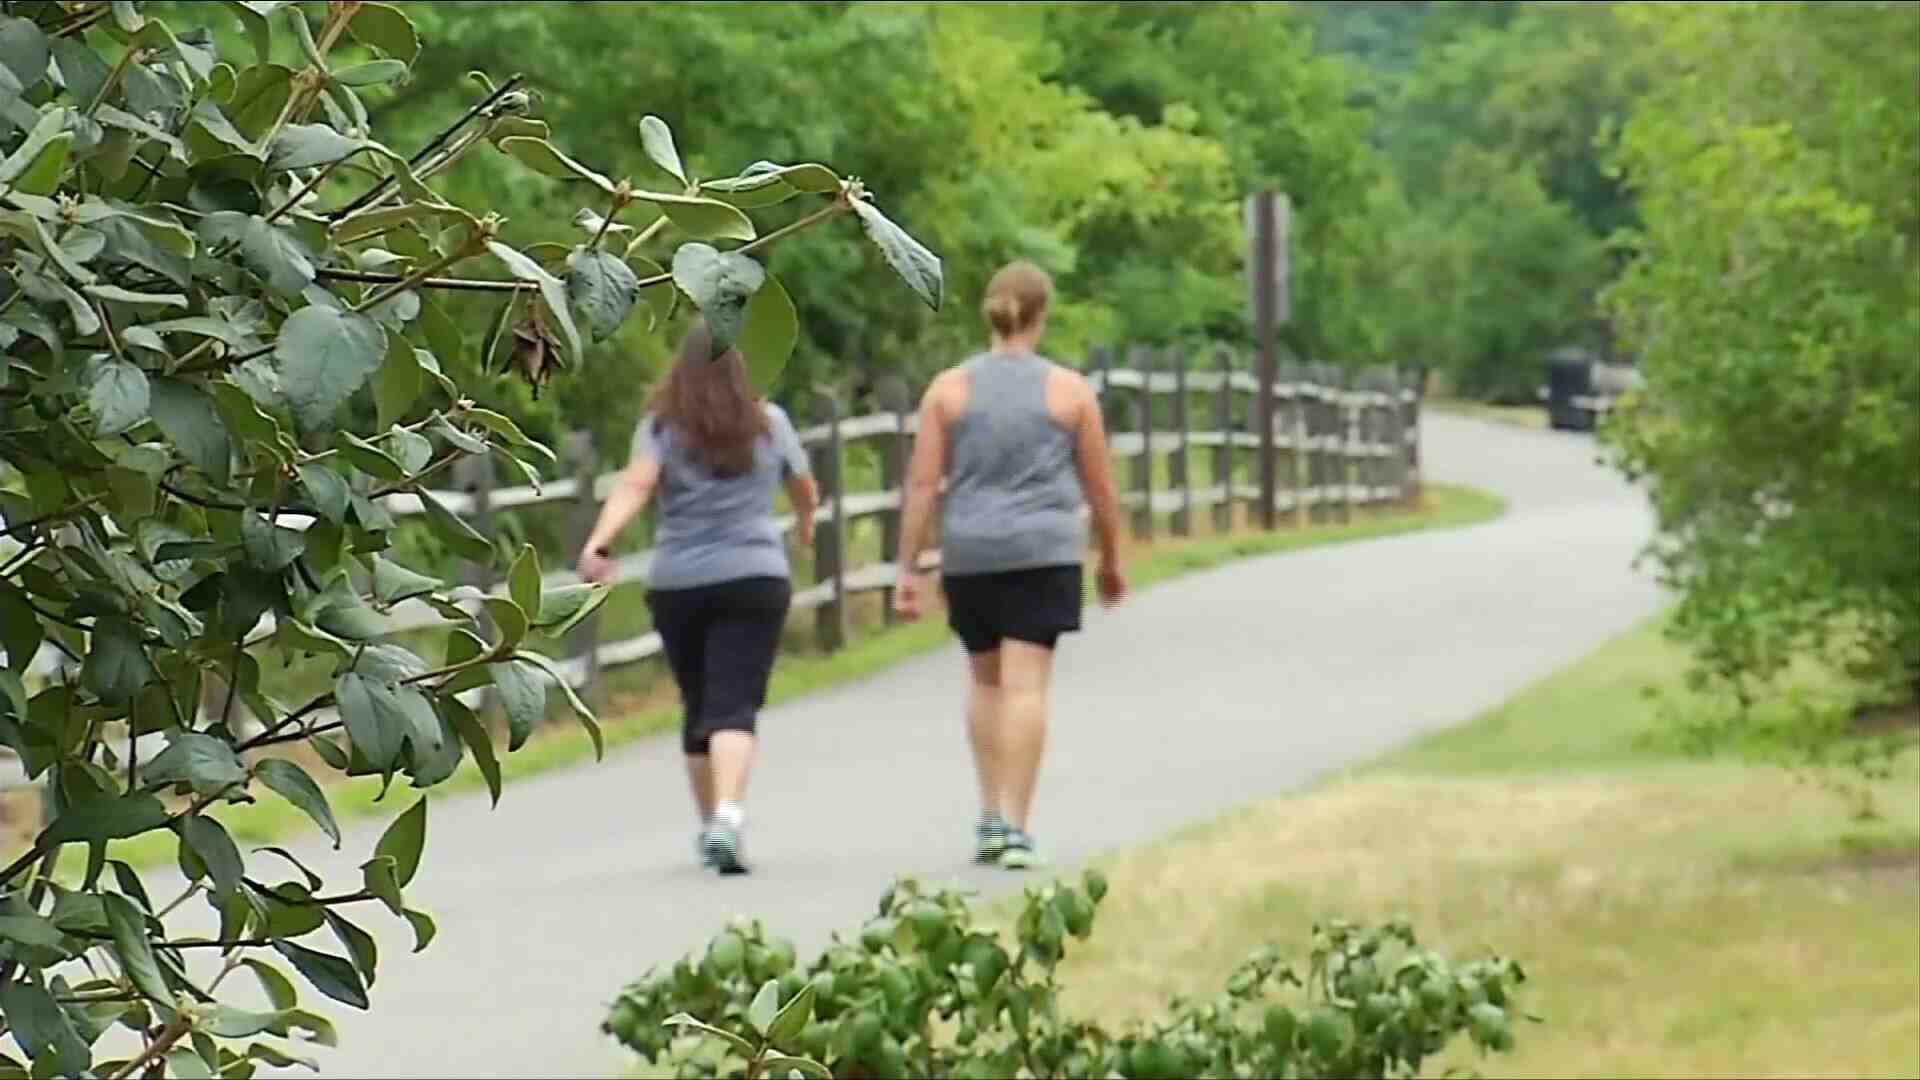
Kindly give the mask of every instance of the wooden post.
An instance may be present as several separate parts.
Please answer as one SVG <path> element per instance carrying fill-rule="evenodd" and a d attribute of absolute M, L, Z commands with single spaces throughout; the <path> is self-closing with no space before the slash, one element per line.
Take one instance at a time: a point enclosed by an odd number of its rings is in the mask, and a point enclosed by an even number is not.
<path fill-rule="evenodd" d="M 1281 420 L 1287 443 L 1286 465 L 1281 474 L 1290 499 L 1289 517 L 1296 528 L 1302 528 L 1307 524 L 1310 505 L 1308 499 L 1310 484 L 1310 443 L 1308 426 L 1309 390 L 1305 373 L 1297 362 L 1290 362 L 1282 368 L 1281 393 L 1284 410 Z"/>
<path fill-rule="evenodd" d="M 816 612 L 816 636 L 820 647 L 827 652 L 837 651 L 847 640 L 847 610 L 845 600 L 845 550 L 846 528 L 842 471 L 841 410 L 836 391 L 828 389 L 819 392 L 826 407 L 828 438 L 825 448 L 814 451 L 813 471 L 821 493 L 822 506 L 830 512 L 815 525 L 815 582 L 831 584 L 831 597 Z"/>
<path fill-rule="evenodd" d="M 1213 478 L 1215 485 L 1221 488 L 1222 498 L 1213 508 L 1213 528 L 1216 535 L 1232 532 L 1234 516 L 1234 466 L 1236 455 L 1234 415 L 1233 354 L 1224 347 L 1217 350 L 1217 365 L 1221 380 L 1214 407 L 1215 427 L 1222 437 L 1222 443 L 1213 453 Z"/>
<path fill-rule="evenodd" d="M 1173 516 L 1170 532 L 1177 537 L 1191 536 L 1194 496 L 1188 448 L 1190 433 L 1187 375 L 1188 361 L 1185 349 L 1175 347 L 1170 353 L 1174 379 L 1174 397 L 1173 420 L 1178 440 L 1170 458 L 1170 482 L 1180 495 L 1180 508 Z"/>
<path fill-rule="evenodd" d="M 1308 488 L 1301 496 L 1308 501 L 1307 520 L 1315 525 L 1324 522 L 1327 511 L 1327 471 L 1325 461 L 1325 406 L 1327 390 L 1322 381 L 1322 374 L 1317 365 L 1308 365 L 1302 369 L 1302 423 L 1305 436 L 1303 450 Z"/>
<path fill-rule="evenodd" d="M 910 438 L 908 426 L 912 405 L 906 382 L 897 376 L 890 376 L 879 386 L 879 395 L 883 408 L 895 415 L 894 433 L 884 437 L 881 455 L 881 486 L 884 491 L 898 495 L 899 503 L 881 514 L 881 561 L 899 564 L 903 517 L 906 495 L 906 470 L 910 455 Z M 893 609 L 894 591 L 890 586 L 883 591 L 882 616 L 884 625 L 892 626 L 897 618 Z"/>
<path fill-rule="evenodd" d="M 1334 436 L 1338 440 L 1335 462 L 1339 495 L 1338 508 L 1338 521 L 1346 523 L 1353 521 L 1356 478 L 1356 467 L 1358 463 L 1355 405 L 1356 401 L 1346 369 L 1338 366 L 1330 366 L 1329 373 L 1335 388 Z"/>
<path fill-rule="evenodd" d="M 1116 400 L 1112 392 L 1111 380 L 1112 364 L 1112 350 L 1102 346 L 1095 346 L 1090 350 L 1089 365 L 1099 377 L 1096 394 L 1101 406 L 1103 422 L 1107 425 L 1109 431 L 1114 430 L 1112 404 Z"/>
<path fill-rule="evenodd" d="M 1287 211 L 1284 197 L 1272 192 L 1261 192 L 1248 199 L 1251 268 L 1250 283 L 1253 293 L 1254 323 L 1259 356 L 1260 391 L 1258 396 L 1260 524 L 1269 531 L 1277 527 L 1276 502 L 1278 475 L 1274 406 L 1274 386 L 1278 361 L 1277 328 L 1287 320 Z"/>
<path fill-rule="evenodd" d="M 1154 413 L 1151 381 L 1154 367 L 1152 349 L 1135 346 L 1130 357 L 1132 367 L 1140 373 L 1142 385 L 1136 397 L 1138 428 L 1142 441 L 1140 452 L 1132 461 L 1134 487 L 1141 500 L 1133 518 L 1133 531 L 1137 539 L 1151 542 L 1154 527 L 1153 492 Z"/>
<path fill-rule="evenodd" d="M 566 442 L 567 454 L 573 466 L 577 487 L 574 498 L 572 552 L 583 551 L 596 522 L 599 508 L 595 488 L 599 463 L 591 433 L 581 430 L 570 433 Z M 583 697 L 593 699 L 599 678 L 598 628 L 599 613 L 595 612 L 574 630 L 571 650 L 582 662 L 582 683 L 579 689 Z M 610 587 L 619 588 L 617 581 Z"/>
<path fill-rule="evenodd" d="M 1410 506 L 1417 504 L 1421 497 L 1422 486 L 1421 455 L 1421 406 L 1424 393 L 1424 385 L 1418 373 L 1424 368 L 1417 370 L 1412 387 L 1402 392 L 1400 404 L 1403 410 L 1403 423 L 1406 429 L 1404 450 L 1407 470 L 1407 477 L 1404 487 L 1404 496 Z"/>

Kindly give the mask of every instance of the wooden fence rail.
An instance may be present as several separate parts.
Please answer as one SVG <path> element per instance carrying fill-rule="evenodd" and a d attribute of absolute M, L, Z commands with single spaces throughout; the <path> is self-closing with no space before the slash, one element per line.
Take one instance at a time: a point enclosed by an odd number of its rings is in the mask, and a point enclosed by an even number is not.
<path fill-rule="evenodd" d="M 1257 455 L 1277 455 L 1279 482 L 1274 509 L 1299 524 L 1350 519 L 1354 509 L 1414 500 L 1420 484 L 1419 395 L 1391 370 L 1349 374 L 1330 366 L 1288 366 L 1280 373 L 1271 403 L 1276 416 L 1274 445 L 1264 448 L 1257 433 L 1258 379 L 1235 368 L 1232 352 L 1217 350 L 1202 368 L 1184 350 L 1133 348 L 1119 367 L 1107 351 L 1096 351 L 1086 369 L 1108 417 L 1111 454 L 1124 462 L 1122 502 L 1136 539 L 1150 542 L 1163 519 L 1174 536 L 1189 535 L 1199 514 L 1209 514 L 1216 532 L 1230 528 L 1236 508 L 1259 506 Z M 813 612 L 820 646 L 836 650 L 847 641 L 849 603 L 855 596 L 889 592 L 896 578 L 904 475 L 918 424 L 902 400 L 894 410 L 842 418 L 837 401 L 825 397 L 822 421 L 799 431 L 822 490 L 809 583 L 794 590 L 793 608 Z M 496 488 L 484 460 L 458 475 L 460 487 L 432 495 L 491 541 L 498 514 L 557 507 L 567 512 L 569 549 L 548 556 L 562 566 L 543 575 L 546 589 L 579 583 L 571 564 L 624 462 L 603 469 L 585 432 L 570 435 L 564 448 L 572 474 L 533 486 Z M 657 633 L 603 642 L 592 619 L 568 642 L 571 655 L 555 665 L 575 688 L 590 689 L 603 671 L 653 657 L 662 651 Z M 849 448 L 875 444 L 881 464 L 881 491 L 849 491 L 845 482 Z M 424 602 L 406 601 L 388 611 L 389 634 L 445 625 L 445 617 Z M 848 539 L 853 522 L 878 518 L 882 537 L 879 560 L 850 565 Z M 615 586 L 645 584 L 652 555 L 644 550 L 615 560 Z M 468 577 L 462 605 L 478 614 L 483 595 L 505 595 L 505 586 L 476 573 Z M 425 513 L 418 497 L 396 494 L 384 504 L 397 519 Z M 1207 481 L 1195 482 L 1198 453 L 1210 452 Z M 259 639 L 275 629 L 269 614 L 248 637 Z M 921 570 L 938 569 L 936 550 L 922 555 Z M 280 523 L 296 529 L 311 523 L 294 517 Z M 792 530 L 794 519 L 779 518 L 782 533 Z M 1193 431 L 1196 415 L 1212 426 Z"/>

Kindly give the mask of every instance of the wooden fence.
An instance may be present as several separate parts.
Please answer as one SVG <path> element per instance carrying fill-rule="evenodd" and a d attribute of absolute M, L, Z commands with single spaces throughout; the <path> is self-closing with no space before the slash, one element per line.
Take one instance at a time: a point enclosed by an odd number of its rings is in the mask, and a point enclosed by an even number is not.
<path fill-rule="evenodd" d="M 1201 515 L 1211 516 L 1213 532 L 1231 529 L 1236 508 L 1258 508 L 1258 455 L 1277 455 L 1276 513 L 1300 525 L 1348 520 L 1356 509 L 1415 500 L 1420 477 L 1419 396 L 1408 382 L 1385 369 L 1351 375 L 1336 367 L 1286 366 L 1279 373 L 1271 406 L 1275 411 L 1274 444 L 1264 448 L 1257 433 L 1258 382 L 1224 349 L 1197 361 L 1184 350 L 1135 347 L 1123 353 L 1096 349 L 1085 368 L 1103 403 L 1112 454 L 1121 462 L 1122 502 L 1136 540 L 1152 541 L 1163 518 L 1170 536 L 1190 536 Z M 794 592 L 794 610 L 813 612 L 817 641 L 829 651 L 848 642 L 850 602 L 861 594 L 888 593 L 897 576 L 903 481 L 917 422 L 905 394 L 885 411 L 841 417 L 837 402 L 823 395 L 819 421 L 800 430 L 822 494 L 809 581 Z M 563 456 L 573 474 L 532 487 L 496 488 L 490 462 L 471 458 L 455 476 L 456 487 L 432 495 L 491 541 L 497 534 L 495 515 L 542 508 L 568 513 L 567 549 L 547 556 L 566 567 L 543 575 L 548 590 L 580 581 L 571 566 L 624 462 L 600 463 L 586 432 L 568 437 Z M 635 663 L 662 652 L 657 633 L 602 642 L 594 618 L 576 630 L 569 656 L 555 665 L 572 686 L 588 691 L 603 670 Z M 880 488 L 850 491 L 846 479 L 849 451 L 864 445 L 878 450 Z M 389 611 L 389 634 L 445 625 L 444 615 L 415 599 Z M 878 519 L 880 558 L 856 565 L 849 559 L 849 529 L 862 519 Z M 614 586 L 644 584 L 652 555 L 644 551 L 617 559 Z M 397 494 L 384 502 L 396 519 L 425 513 L 419 498 Z M 467 584 L 503 596 L 505 584 L 472 570 Z M 13 762 L 0 766 L 0 790 L 18 785 Z M 270 614 L 247 636 L 256 640 L 274 631 Z M 922 570 L 938 569 L 938 552 L 922 555 Z M 794 526 L 791 516 L 779 520 L 784 533 Z M 882 602 L 883 618 L 892 618 L 890 602 Z M 1206 454 L 1205 482 L 1196 478 Z"/>
<path fill-rule="evenodd" d="M 1182 351 L 1134 348 L 1118 364 L 1110 352 L 1096 351 L 1087 369 L 1109 419 L 1111 453 L 1124 464 L 1122 500 L 1137 540 L 1152 541 L 1162 518 L 1170 536 L 1190 536 L 1201 513 L 1211 517 L 1214 532 L 1230 529 L 1236 506 L 1256 507 L 1261 496 L 1252 462 L 1263 452 L 1279 457 L 1276 510 L 1299 524 L 1349 520 L 1357 509 L 1412 501 L 1419 490 L 1419 397 L 1408 383 L 1386 369 L 1350 377 L 1341 368 L 1289 366 L 1281 371 L 1275 388 L 1276 434 L 1273 447 L 1262 448 L 1255 419 L 1258 379 L 1234 366 L 1233 353 L 1219 350 L 1203 368 Z M 907 401 L 891 402 L 894 410 L 842 417 L 837 401 L 822 394 L 822 417 L 800 430 L 821 492 L 810 575 L 794 592 L 793 609 L 813 612 L 819 645 L 833 651 L 848 641 L 850 601 L 858 595 L 890 592 L 898 571 L 903 480 L 918 425 Z M 585 432 L 568 438 L 565 456 L 575 475 L 535 487 L 495 488 L 486 462 L 471 461 L 456 490 L 434 495 L 490 539 L 496 513 L 544 506 L 570 508 L 569 548 L 559 554 L 569 563 L 584 541 L 623 464 L 604 472 Z M 590 619 L 570 642 L 572 655 L 556 665 L 577 688 L 591 687 L 601 671 L 654 656 L 662 650 L 657 633 L 603 642 Z M 879 461 L 880 489 L 852 491 L 845 482 L 848 451 L 863 444 L 875 448 Z M 853 522 L 877 518 L 881 538 L 879 559 L 856 564 L 849 557 L 848 535 Z M 652 554 L 644 551 L 616 560 L 615 586 L 644 584 Z M 396 631 L 435 625 L 443 618 L 422 603 L 395 610 Z M 548 589 L 579 582 L 571 567 L 546 574 Z M 398 516 L 420 512 L 417 501 L 402 497 L 389 508 Z M 500 583 L 476 577 L 470 584 L 502 594 Z M 938 552 L 923 554 L 921 570 L 937 570 Z M 1202 453 L 1208 456 L 1205 482 L 1197 478 Z M 795 524 L 789 515 L 778 520 L 784 533 Z M 1196 431 L 1196 416 L 1210 425 Z"/>

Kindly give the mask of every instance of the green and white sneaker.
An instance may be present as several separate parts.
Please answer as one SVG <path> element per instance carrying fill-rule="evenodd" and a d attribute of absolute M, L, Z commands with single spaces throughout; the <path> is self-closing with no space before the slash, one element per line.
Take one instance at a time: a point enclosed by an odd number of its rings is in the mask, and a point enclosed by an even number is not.
<path fill-rule="evenodd" d="M 1031 835 L 1021 829 L 1008 829 L 1004 849 L 999 859 L 999 864 L 1002 868 L 1010 870 L 1023 870 L 1039 866 L 1041 862 Z"/>
<path fill-rule="evenodd" d="M 976 849 L 975 862 L 981 864 L 992 864 L 999 861 L 1006 849 L 1009 827 L 1004 819 L 997 812 L 989 811 L 984 813 L 976 828 Z"/>
<path fill-rule="evenodd" d="M 745 816 L 736 807 L 723 806 L 717 810 L 704 835 L 704 853 L 708 865 L 723 875 L 736 875 L 749 873 L 742 854 L 741 834 Z"/>

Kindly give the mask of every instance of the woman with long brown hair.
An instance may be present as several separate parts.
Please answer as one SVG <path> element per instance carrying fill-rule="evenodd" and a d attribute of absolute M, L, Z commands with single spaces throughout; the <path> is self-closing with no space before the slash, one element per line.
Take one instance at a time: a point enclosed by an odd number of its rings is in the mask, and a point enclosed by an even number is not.
<path fill-rule="evenodd" d="M 588 582 L 606 582 L 612 575 L 611 543 L 658 491 L 662 513 L 649 575 L 648 602 L 684 706 L 683 745 L 692 795 L 700 818 L 699 849 L 704 862 L 725 875 L 747 872 L 741 840 L 745 791 L 756 743 L 756 727 L 791 600 L 790 567 L 780 527 L 773 515 L 775 492 L 784 483 L 797 516 L 796 537 L 810 546 L 818 497 L 798 434 L 784 411 L 754 395 L 741 352 L 733 348 L 713 357 L 711 333 L 702 321 L 688 335 L 670 372 L 656 390 L 635 432 L 629 464 L 610 495 L 580 557 L 579 572 Z"/>
<path fill-rule="evenodd" d="M 1032 263 L 1016 262 L 998 271 L 988 286 L 982 310 L 991 329 L 990 349 L 937 376 L 925 394 L 909 476 L 895 605 L 903 617 L 918 618 L 922 608 L 916 562 L 940 505 L 941 572 L 949 623 L 969 657 L 968 722 L 983 807 L 976 829 L 976 860 L 1022 870 L 1038 861 L 1029 818 L 1046 737 L 1048 698 L 1055 647 L 1061 636 L 1080 629 L 1087 532 L 1081 513 L 1090 507 L 1100 560 L 1095 584 L 1103 604 L 1117 604 L 1126 593 L 1118 556 L 1119 511 L 1099 402 L 1085 377 L 1037 353 L 1053 293 L 1049 277 Z"/>

